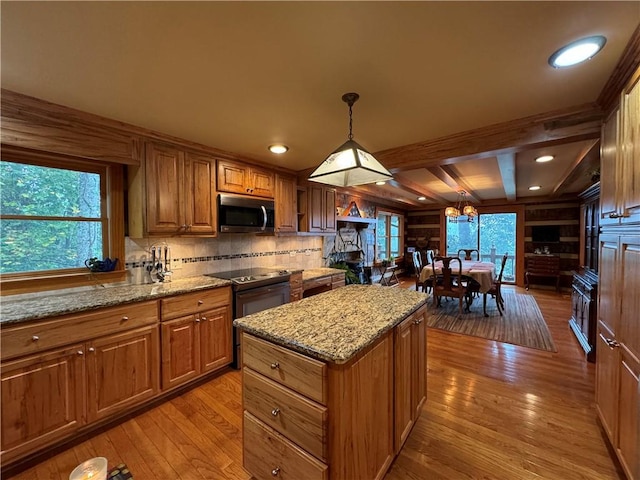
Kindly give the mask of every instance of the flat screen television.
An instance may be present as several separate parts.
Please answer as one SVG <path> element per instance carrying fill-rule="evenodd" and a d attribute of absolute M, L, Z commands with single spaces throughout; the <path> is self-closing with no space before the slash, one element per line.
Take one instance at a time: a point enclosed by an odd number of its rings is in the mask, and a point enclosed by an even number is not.
<path fill-rule="evenodd" d="M 556 225 L 551 225 L 547 226 L 532 226 L 532 242 L 543 243 L 556 243 L 560 242 L 560 227 Z"/>

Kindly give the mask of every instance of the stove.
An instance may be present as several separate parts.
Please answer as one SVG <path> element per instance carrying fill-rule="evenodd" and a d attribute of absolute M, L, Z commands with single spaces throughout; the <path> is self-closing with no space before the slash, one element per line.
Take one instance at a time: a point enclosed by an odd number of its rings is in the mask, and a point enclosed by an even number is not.
<path fill-rule="evenodd" d="M 241 291 L 289 281 L 291 272 L 285 269 L 265 268 L 253 268 L 213 273 L 205 275 L 207 276 L 231 280 L 233 284 L 234 291 Z"/>

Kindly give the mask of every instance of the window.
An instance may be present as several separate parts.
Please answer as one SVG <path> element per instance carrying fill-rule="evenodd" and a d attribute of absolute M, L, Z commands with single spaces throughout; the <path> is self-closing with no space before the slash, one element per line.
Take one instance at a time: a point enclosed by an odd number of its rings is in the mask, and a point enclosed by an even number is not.
<path fill-rule="evenodd" d="M 377 215 L 376 242 L 376 260 L 380 261 L 385 259 L 394 258 L 401 256 L 403 251 L 403 216 L 392 212 L 378 211 Z"/>
<path fill-rule="evenodd" d="M 4 281 L 19 278 L 50 278 L 80 274 L 86 277 L 87 270 L 84 262 L 90 258 L 123 257 L 124 230 L 115 226 L 123 224 L 122 189 L 122 168 L 96 162 L 21 152 L 3 150 L 0 166 L 0 271 Z M 110 239 L 109 234 L 115 230 L 123 234 L 122 240 Z M 53 281 L 51 288 L 70 285 L 54 285 Z M 123 265 L 118 265 L 118 270 L 123 270 Z"/>

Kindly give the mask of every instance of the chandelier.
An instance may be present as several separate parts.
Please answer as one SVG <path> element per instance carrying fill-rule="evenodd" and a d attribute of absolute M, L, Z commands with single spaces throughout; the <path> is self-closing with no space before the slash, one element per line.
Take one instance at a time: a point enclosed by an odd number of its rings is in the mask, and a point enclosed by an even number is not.
<path fill-rule="evenodd" d="M 309 177 L 309 180 L 341 187 L 367 184 L 391 179 L 392 175 L 385 167 L 376 160 L 374 156 L 353 140 L 352 127 L 352 106 L 359 98 L 358 93 L 347 93 L 342 96 L 342 100 L 349 105 L 349 131 L 348 140 L 325 159 Z"/>
<path fill-rule="evenodd" d="M 466 198 L 466 192 L 462 190 L 458 192 L 457 202 L 455 206 L 450 206 L 446 208 L 444 213 L 450 223 L 457 223 L 460 216 L 465 216 L 468 222 L 473 222 L 473 220 L 478 214 L 478 212 L 474 206 L 470 204 Z"/>

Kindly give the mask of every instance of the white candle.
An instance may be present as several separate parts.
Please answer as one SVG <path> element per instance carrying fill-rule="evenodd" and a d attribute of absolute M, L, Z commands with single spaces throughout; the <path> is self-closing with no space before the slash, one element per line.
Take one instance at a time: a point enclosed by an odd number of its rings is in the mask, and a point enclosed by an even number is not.
<path fill-rule="evenodd" d="M 108 471 L 107 470 L 108 466 L 106 457 L 95 457 L 84 462 L 77 466 L 71 473 L 68 480 L 106 480 Z"/>

